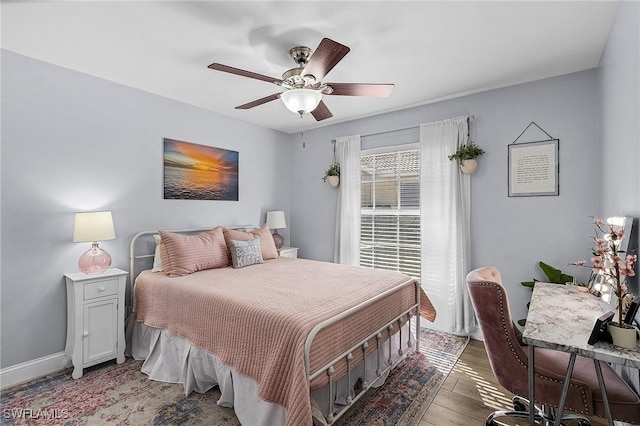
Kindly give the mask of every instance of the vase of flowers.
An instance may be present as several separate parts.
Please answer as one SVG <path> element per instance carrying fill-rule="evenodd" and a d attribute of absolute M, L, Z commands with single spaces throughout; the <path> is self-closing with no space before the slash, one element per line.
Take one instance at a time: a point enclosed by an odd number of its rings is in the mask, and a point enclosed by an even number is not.
<path fill-rule="evenodd" d="M 611 225 L 606 223 L 601 219 L 594 219 L 595 228 L 594 245 L 592 250 L 591 267 L 594 274 L 600 275 L 611 285 L 617 301 L 618 320 L 610 322 L 609 329 L 614 345 L 626 348 L 636 348 L 636 331 L 634 326 L 623 323 L 623 311 L 627 294 L 626 278 L 635 275 L 634 266 L 637 260 L 637 255 L 624 253 L 620 249 L 620 243 L 624 235 L 624 229 L 616 229 Z M 587 261 L 578 261 L 573 265 L 585 266 Z"/>

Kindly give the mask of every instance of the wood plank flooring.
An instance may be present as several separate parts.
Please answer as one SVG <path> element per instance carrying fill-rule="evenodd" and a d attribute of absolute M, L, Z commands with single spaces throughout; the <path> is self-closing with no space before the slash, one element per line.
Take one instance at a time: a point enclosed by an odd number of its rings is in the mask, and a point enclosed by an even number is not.
<path fill-rule="evenodd" d="M 419 426 L 434 426 L 451 425 L 460 426 L 483 425 L 486 418 L 492 411 L 504 409 L 511 409 L 511 399 L 513 395 L 499 385 L 491 370 L 483 342 L 475 340 L 471 340 L 420 422 Z M 500 424 L 511 426 L 527 426 L 528 422 L 516 419 L 503 418 Z M 589 418 L 593 426 L 607 426 L 606 420 L 598 417 Z"/>

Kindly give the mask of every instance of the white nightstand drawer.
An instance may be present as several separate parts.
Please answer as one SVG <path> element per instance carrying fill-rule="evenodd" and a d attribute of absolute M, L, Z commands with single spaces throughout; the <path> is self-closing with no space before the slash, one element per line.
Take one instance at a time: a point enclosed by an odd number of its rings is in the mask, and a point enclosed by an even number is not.
<path fill-rule="evenodd" d="M 90 283 L 84 285 L 84 300 L 87 300 L 99 297 L 114 295 L 118 295 L 119 282 L 117 278 L 113 279 L 104 280 Z"/>

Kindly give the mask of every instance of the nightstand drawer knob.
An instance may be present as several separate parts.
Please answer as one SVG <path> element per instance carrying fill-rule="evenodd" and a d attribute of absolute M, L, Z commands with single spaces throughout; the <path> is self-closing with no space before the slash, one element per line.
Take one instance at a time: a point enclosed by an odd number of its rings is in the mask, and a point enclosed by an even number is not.
<path fill-rule="evenodd" d="M 119 282 L 117 278 L 112 278 L 108 279 L 103 279 L 99 281 L 89 282 L 84 285 L 84 300 L 89 300 L 94 298 L 110 296 L 111 295 L 117 295 L 119 287 Z"/>
<path fill-rule="evenodd" d="M 86 330 L 83 334 L 83 337 L 85 337 L 89 336 L 89 332 L 87 331 Z"/>

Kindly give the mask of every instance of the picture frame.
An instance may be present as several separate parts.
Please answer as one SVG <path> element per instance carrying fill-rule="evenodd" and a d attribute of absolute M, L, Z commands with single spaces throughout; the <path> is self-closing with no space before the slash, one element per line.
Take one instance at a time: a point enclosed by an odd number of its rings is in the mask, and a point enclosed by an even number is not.
<path fill-rule="evenodd" d="M 639 310 L 640 306 L 640 298 L 636 297 L 631 303 L 628 308 L 624 318 L 624 323 L 629 324 L 633 324 L 635 320 L 637 322 L 636 318 L 638 315 Z"/>
<path fill-rule="evenodd" d="M 239 175 L 239 153 L 236 151 L 172 139 L 163 138 L 164 148 L 163 153 L 164 173 L 163 177 L 164 187 L 164 199 L 197 200 L 213 200 L 238 201 Z"/>
<path fill-rule="evenodd" d="M 521 143 L 513 143 L 508 146 L 508 197 L 534 196 L 559 196 L 559 139 Z"/>
<path fill-rule="evenodd" d="M 593 345 L 599 341 L 607 342 L 608 343 L 612 343 L 612 339 L 607 329 L 609 324 L 612 320 L 614 316 L 614 311 L 609 312 L 605 313 L 598 318 L 593 328 L 587 343 L 590 345 Z"/>

